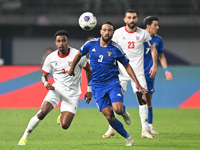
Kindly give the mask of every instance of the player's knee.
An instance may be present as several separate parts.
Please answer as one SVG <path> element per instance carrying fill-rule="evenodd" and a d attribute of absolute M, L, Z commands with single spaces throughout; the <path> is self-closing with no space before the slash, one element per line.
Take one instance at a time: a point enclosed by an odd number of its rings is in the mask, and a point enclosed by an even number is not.
<path fill-rule="evenodd" d="M 113 122 L 115 119 L 115 117 L 111 115 L 105 115 L 105 116 L 108 121 L 109 122 Z"/>
<path fill-rule="evenodd" d="M 37 114 L 38 119 L 43 120 L 46 115 L 46 113 L 44 111 L 40 110 Z"/>
<path fill-rule="evenodd" d="M 68 129 L 70 127 L 71 123 L 62 123 L 61 121 L 61 125 L 64 130 Z"/>
<path fill-rule="evenodd" d="M 136 92 L 139 105 L 143 105 L 148 104 L 146 102 L 142 97 L 143 93 L 140 92 Z"/>

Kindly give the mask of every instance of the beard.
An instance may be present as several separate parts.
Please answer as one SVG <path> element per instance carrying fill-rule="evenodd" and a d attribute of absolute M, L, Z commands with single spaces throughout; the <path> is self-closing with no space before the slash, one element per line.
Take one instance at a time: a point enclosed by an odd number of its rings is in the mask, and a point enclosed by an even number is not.
<path fill-rule="evenodd" d="M 110 41 L 112 37 L 110 37 L 106 39 L 105 40 L 103 36 L 102 39 L 105 43 L 106 43 Z"/>
<path fill-rule="evenodd" d="M 132 22 L 129 24 L 128 23 L 128 27 L 132 29 L 134 29 L 136 25 L 136 23 Z M 131 26 L 131 23 L 135 24 Z"/>

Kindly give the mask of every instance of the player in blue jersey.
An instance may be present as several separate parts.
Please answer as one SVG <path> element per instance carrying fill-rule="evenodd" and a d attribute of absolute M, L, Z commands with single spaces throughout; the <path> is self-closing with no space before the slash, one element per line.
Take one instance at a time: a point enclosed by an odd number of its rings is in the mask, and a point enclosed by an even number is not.
<path fill-rule="evenodd" d="M 149 16 L 145 18 L 144 21 L 145 30 L 149 32 L 150 36 L 151 36 L 158 53 L 159 59 L 163 68 L 165 72 L 166 80 L 172 80 L 172 75 L 169 71 L 166 59 L 164 53 L 163 45 L 164 45 L 162 38 L 156 34 L 159 28 L 158 23 L 158 18 L 153 16 Z M 152 97 L 155 90 L 154 89 L 154 83 L 155 77 L 150 77 L 150 73 L 149 73 L 153 63 L 151 53 L 149 47 L 148 49 L 146 45 L 144 45 L 144 51 L 145 49 L 144 56 L 144 60 L 145 78 L 146 78 L 148 91 L 146 95 L 147 99 L 148 111 L 148 122 L 149 130 L 151 133 L 152 134 L 159 134 L 159 132 L 155 131 L 155 129 L 153 127 L 153 119 L 152 102 Z"/>
<path fill-rule="evenodd" d="M 92 88 L 92 93 L 95 99 L 100 112 L 105 116 L 109 123 L 119 134 L 125 138 L 126 146 L 132 146 L 134 142 L 130 136 L 124 128 L 122 123 L 117 119 L 116 119 L 114 115 L 113 110 L 124 118 L 125 122 L 130 122 L 130 115 L 126 111 L 125 107 L 123 104 L 123 99 L 124 95 L 121 88 L 118 75 L 119 74 L 117 62 L 118 61 L 122 63 L 128 73 L 135 82 L 136 84 L 136 88 L 141 92 L 147 92 L 147 90 L 141 87 L 137 79 L 133 70 L 129 64 L 129 60 L 126 56 L 121 47 L 113 41 L 111 40 L 114 32 L 114 28 L 111 22 L 105 22 L 102 26 L 100 31 L 101 37 L 99 38 L 95 38 L 87 42 L 82 46 L 77 54 L 74 59 L 71 67 L 67 74 L 74 75 L 74 68 L 82 56 L 87 54 L 89 51 L 90 55 L 91 75 L 90 83 L 89 84 Z"/>

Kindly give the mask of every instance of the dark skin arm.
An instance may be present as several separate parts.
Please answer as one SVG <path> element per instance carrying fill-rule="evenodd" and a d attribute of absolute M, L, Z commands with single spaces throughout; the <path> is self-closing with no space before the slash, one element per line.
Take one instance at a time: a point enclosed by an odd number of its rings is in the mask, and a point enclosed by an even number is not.
<path fill-rule="evenodd" d="M 47 90 L 54 90 L 55 89 L 52 85 L 50 82 L 49 84 L 48 79 L 49 75 L 44 73 L 43 74 L 41 78 L 41 80 L 43 84 L 43 86 L 46 81 L 47 83 L 48 81 L 47 85 L 45 86 Z"/>
<path fill-rule="evenodd" d="M 86 72 L 87 83 L 91 82 L 90 81 L 91 73 L 91 68 L 89 64 L 89 62 L 86 67 L 84 69 Z M 92 92 L 86 92 L 84 98 L 85 103 L 88 104 L 89 104 L 92 98 Z"/>

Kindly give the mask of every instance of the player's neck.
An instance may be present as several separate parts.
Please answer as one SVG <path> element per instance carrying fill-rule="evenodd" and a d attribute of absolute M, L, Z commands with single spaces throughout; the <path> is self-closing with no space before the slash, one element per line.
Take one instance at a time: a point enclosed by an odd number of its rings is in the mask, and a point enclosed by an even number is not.
<path fill-rule="evenodd" d="M 102 47 L 106 47 L 110 42 L 111 41 L 105 42 L 104 40 L 100 39 L 100 44 Z"/>
<path fill-rule="evenodd" d="M 59 56 L 63 57 L 69 54 L 69 48 L 65 49 L 67 50 L 61 51 L 59 49 L 58 54 L 59 52 Z"/>

